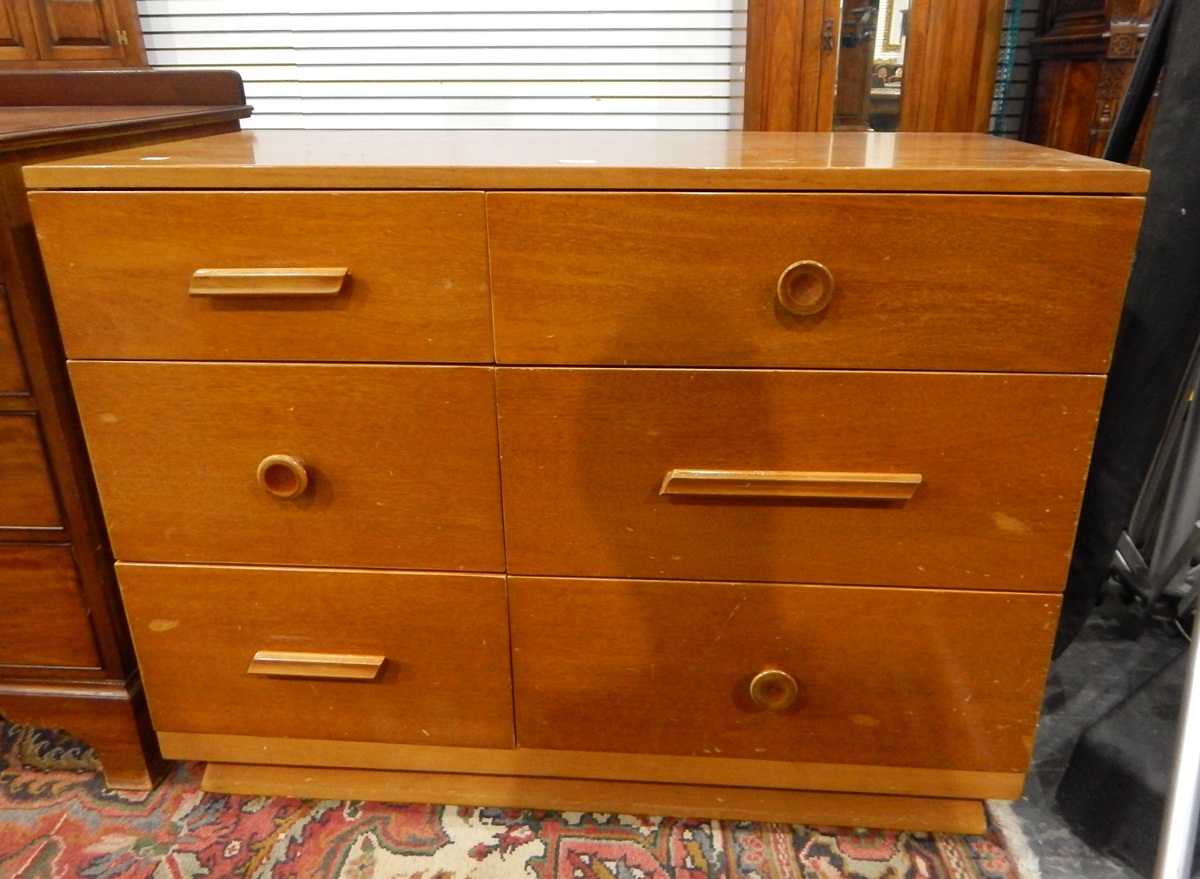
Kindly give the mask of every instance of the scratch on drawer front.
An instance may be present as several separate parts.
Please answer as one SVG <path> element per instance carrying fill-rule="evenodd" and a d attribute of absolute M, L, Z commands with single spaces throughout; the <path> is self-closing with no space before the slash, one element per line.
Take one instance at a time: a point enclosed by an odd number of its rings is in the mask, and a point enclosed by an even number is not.
<path fill-rule="evenodd" d="M 106 423 L 117 423 L 119 420 L 118 416 L 114 413 L 104 413 L 99 416 L 99 421 Z"/>
<path fill-rule="evenodd" d="M 154 619 L 149 622 L 148 627 L 152 632 L 160 633 L 169 631 L 178 627 L 182 624 L 180 620 L 160 619 Z"/>

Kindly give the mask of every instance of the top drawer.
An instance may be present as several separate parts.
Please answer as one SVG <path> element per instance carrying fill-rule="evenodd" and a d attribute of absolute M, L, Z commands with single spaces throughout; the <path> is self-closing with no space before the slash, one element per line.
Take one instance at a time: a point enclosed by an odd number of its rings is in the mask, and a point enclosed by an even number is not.
<path fill-rule="evenodd" d="M 959 195 L 854 194 L 488 193 L 488 214 L 498 361 L 513 364 L 749 366 L 1103 373 L 1107 369 L 1142 207 L 1141 198 Z M 832 280 L 832 296 L 824 309 L 810 315 L 793 314 L 780 301 L 780 277 L 790 265 L 805 261 L 822 264 Z M 822 269 L 812 266 L 795 272 L 782 284 L 798 310 L 820 296 Z"/>
<path fill-rule="evenodd" d="M 490 362 L 493 358 L 482 194 L 470 192 L 41 192 L 31 196 L 39 238 L 68 355 L 74 359 L 156 359 L 272 361 Z M 288 285 L 249 295 L 190 295 L 194 273 L 201 269 L 279 269 L 346 268 L 349 274 L 333 295 L 302 295 Z M 251 275 L 242 286 L 252 286 L 263 277 Z"/>

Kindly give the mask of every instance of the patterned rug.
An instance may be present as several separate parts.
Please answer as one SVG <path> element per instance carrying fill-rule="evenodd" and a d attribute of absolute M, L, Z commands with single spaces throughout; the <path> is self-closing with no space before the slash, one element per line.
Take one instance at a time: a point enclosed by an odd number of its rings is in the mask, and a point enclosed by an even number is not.
<path fill-rule="evenodd" d="M 180 763 L 153 792 L 119 792 L 105 789 L 92 752 L 81 743 L 52 732 L 0 723 L 0 878 L 9 879 L 177 879 L 236 877 L 255 879 L 685 879 L 1019 879 L 999 832 L 980 837 L 940 834 L 611 815 L 217 795 L 200 792 L 200 765 Z"/>

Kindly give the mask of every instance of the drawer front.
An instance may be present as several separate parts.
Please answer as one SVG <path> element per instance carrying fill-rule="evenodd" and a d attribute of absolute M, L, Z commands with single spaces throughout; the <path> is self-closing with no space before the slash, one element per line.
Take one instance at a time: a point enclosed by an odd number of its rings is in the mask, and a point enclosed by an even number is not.
<path fill-rule="evenodd" d="M 27 389 L 23 366 L 17 345 L 6 298 L 3 286 L 0 286 L 0 394 L 25 393 Z"/>
<path fill-rule="evenodd" d="M 136 565 L 118 564 L 118 576 L 156 730 L 163 731 L 508 748 L 513 744 L 505 581 L 499 576 Z"/>
<path fill-rule="evenodd" d="M 80 595 L 78 574 L 70 548 L 63 546 L 0 545 L 0 605 L 3 609 L 3 634 L 0 638 L 0 665 L 98 669 L 100 662 L 87 611 Z"/>
<path fill-rule="evenodd" d="M 1065 577 L 1104 380 L 1090 376 L 708 370 L 500 369 L 497 384 L 509 572 L 533 575 L 747 580 L 1058 591 Z"/>
<path fill-rule="evenodd" d="M 723 583 L 511 579 L 510 591 L 517 742 L 522 747 L 751 758 L 1008 772 L 1027 770 L 1058 608 L 1057 595 Z M 795 686 L 790 705 L 787 681 L 763 672 L 783 672 Z"/>
<path fill-rule="evenodd" d="M 493 358 L 482 194 L 478 193 L 280 192 L 189 193 L 167 192 L 109 193 L 47 192 L 31 196 L 39 237 L 67 351 L 71 358 L 452 362 L 490 362 Z M 280 269 L 346 268 L 349 274 L 333 295 L 302 295 L 329 286 L 312 279 L 279 280 L 255 276 L 215 281 L 191 296 L 194 272 L 202 269 L 255 270 Z M 213 295 L 212 287 L 258 290 L 257 295 Z"/>
<path fill-rule="evenodd" d="M 0 413 L 0 527 L 61 528 L 61 519 L 36 417 L 32 414 Z"/>
<path fill-rule="evenodd" d="M 1108 365 L 1141 211 L 1140 198 L 814 194 L 628 194 L 497 193 L 487 196 L 498 361 L 516 364 L 683 365 L 1074 372 L 1104 372 Z M 798 316 L 780 305 L 777 287 L 786 267 L 801 261 L 818 261 L 829 271 L 834 291 L 823 312 Z M 789 301 L 801 310 L 820 302 L 818 278 L 801 273 L 788 279 Z"/>
<path fill-rule="evenodd" d="M 489 571 L 504 570 L 492 369 L 480 367 L 100 362 L 71 362 L 71 376 L 114 550 L 125 561 L 192 561 Z M 259 474 L 277 490 L 289 488 L 288 462 L 267 462 L 275 455 L 300 460 L 308 481 L 302 492 L 289 499 L 272 494 L 259 480 Z"/>

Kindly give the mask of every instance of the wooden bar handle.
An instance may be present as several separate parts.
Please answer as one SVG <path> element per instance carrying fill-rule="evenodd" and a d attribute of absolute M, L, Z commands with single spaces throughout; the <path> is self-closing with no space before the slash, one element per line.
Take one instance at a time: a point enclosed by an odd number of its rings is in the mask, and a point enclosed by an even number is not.
<path fill-rule="evenodd" d="M 349 270 L 343 267 L 299 267 L 295 268 L 206 268 L 197 270 L 192 277 L 188 295 L 203 297 L 320 297 L 335 296 L 340 293 Z"/>
<path fill-rule="evenodd" d="M 921 474 L 901 473 L 697 470 L 674 469 L 666 473 L 660 489 L 660 495 L 738 497 L 819 498 L 854 500 L 907 500 L 912 498 L 922 481 Z"/>
<path fill-rule="evenodd" d="M 322 678 L 342 680 L 372 680 L 376 678 L 386 658 L 381 655 L 329 654 L 261 650 L 255 653 L 247 670 L 247 674 L 295 678 Z"/>

